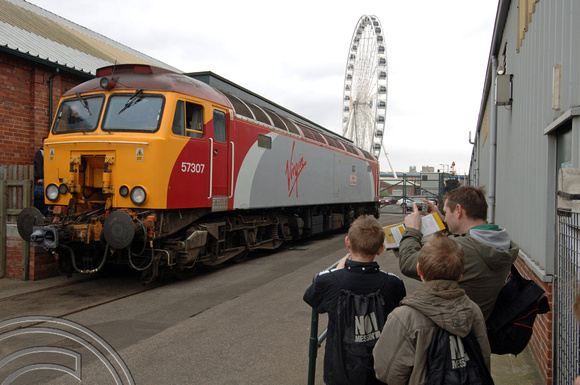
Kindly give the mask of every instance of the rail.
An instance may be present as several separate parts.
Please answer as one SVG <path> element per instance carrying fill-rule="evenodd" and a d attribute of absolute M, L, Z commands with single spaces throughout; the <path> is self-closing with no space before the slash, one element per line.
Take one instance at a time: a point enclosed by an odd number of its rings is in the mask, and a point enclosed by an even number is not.
<path fill-rule="evenodd" d="M 316 364 L 317 354 L 318 350 L 321 346 L 327 336 L 327 328 L 318 336 L 318 327 L 319 315 L 313 307 L 312 313 L 311 322 L 311 331 L 309 343 L 309 354 L 308 385 L 314 385 L 315 378 Z M 332 265 L 323 271 L 328 271 L 333 269 L 337 266 L 340 261 L 338 261 Z M 318 273 L 312 278 L 314 283 L 318 277 L 320 273 Z"/>

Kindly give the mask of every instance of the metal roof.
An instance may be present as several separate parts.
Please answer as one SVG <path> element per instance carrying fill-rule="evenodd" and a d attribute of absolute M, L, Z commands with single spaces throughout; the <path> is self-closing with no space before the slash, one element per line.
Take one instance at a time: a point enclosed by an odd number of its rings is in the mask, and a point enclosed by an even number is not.
<path fill-rule="evenodd" d="M 132 63 L 153 65 L 177 72 L 184 72 L 178 69 L 124 45 L 36 6 L 23 0 L 0 0 L 0 46 L 13 51 L 57 65 L 94 75 L 97 68 L 117 63 L 122 64 Z"/>

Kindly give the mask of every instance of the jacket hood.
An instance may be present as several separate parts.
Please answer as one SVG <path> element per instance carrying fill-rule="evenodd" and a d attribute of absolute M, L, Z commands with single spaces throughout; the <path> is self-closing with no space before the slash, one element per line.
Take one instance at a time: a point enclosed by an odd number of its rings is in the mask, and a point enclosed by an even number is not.
<path fill-rule="evenodd" d="M 401 303 L 415 309 L 430 319 L 436 324 L 442 328 L 457 336 L 464 337 L 468 335 L 472 328 L 475 316 L 472 305 L 464 290 L 460 288 L 457 282 L 446 280 L 435 280 L 433 281 L 425 282 L 411 295 L 406 297 Z"/>
<path fill-rule="evenodd" d="M 492 247 L 497 250 L 501 251 L 505 251 L 509 249 L 511 245 L 511 241 L 506 229 L 502 228 L 497 230 L 490 230 L 473 228 L 468 231 L 472 237 L 480 242 Z"/>
<path fill-rule="evenodd" d="M 482 259 L 491 270 L 497 270 L 511 265 L 517 257 L 519 252 L 519 246 L 511 241 L 506 229 L 491 230 L 472 228 L 467 233 L 461 234 L 454 234 L 450 236 L 455 238 L 460 237 L 465 237 L 465 242 L 472 245 L 474 250 L 479 254 Z"/>

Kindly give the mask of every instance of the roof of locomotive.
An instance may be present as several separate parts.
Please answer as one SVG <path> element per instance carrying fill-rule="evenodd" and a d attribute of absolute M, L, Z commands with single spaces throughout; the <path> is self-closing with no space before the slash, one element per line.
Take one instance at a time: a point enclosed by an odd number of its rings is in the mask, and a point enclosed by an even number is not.
<path fill-rule="evenodd" d="M 115 83 L 115 88 L 171 91 L 193 96 L 226 106 L 234 111 L 236 115 L 253 121 L 257 124 L 261 124 L 290 132 L 322 145 L 336 148 L 356 156 L 363 156 L 372 161 L 376 160 L 370 153 L 359 148 L 360 154 L 351 141 L 328 130 L 294 113 L 224 79 L 219 77 L 221 83 L 217 88 L 215 83 L 210 85 L 208 81 L 202 77 L 201 81 L 193 78 L 197 74 L 181 74 L 162 68 L 148 65 L 132 64 L 103 67 L 97 70 L 97 77 L 76 86 L 66 92 L 63 96 L 71 96 L 81 92 L 99 91 L 103 89 L 100 84 L 101 79 L 106 78 Z M 216 77 L 216 74 L 209 73 L 210 76 Z M 229 88 L 223 85 L 228 84 Z"/>
<path fill-rule="evenodd" d="M 76 93 L 102 90 L 100 83 L 101 79 L 104 77 L 114 80 L 116 84 L 116 88 L 141 89 L 146 89 L 169 91 L 177 92 L 201 98 L 216 103 L 231 107 L 230 101 L 214 88 L 202 82 L 187 76 L 163 68 L 147 65 L 127 64 L 125 65 L 109 66 L 97 69 L 97 77 L 80 84 L 67 91 L 63 96 L 75 95 Z"/>
<path fill-rule="evenodd" d="M 351 142 L 351 141 L 320 125 L 264 97 L 210 71 L 203 71 L 205 72 L 184 73 L 188 76 L 212 86 L 225 93 L 234 95 L 245 102 L 249 102 L 257 105 L 261 107 L 265 107 L 275 112 L 292 118 L 302 123 L 314 128 L 322 131 L 334 137 Z"/>

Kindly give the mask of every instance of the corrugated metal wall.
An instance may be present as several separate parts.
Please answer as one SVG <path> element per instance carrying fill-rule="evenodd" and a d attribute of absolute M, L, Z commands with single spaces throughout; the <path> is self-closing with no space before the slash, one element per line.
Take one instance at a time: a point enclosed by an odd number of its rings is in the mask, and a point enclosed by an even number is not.
<path fill-rule="evenodd" d="M 541 0 L 536 3 L 518 51 L 518 28 L 527 25 L 518 21 L 518 10 L 522 1 L 530 4 L 528 0 L 512 0 L 507 14 L 498 56 L 498 63 L 503 64 L 503 50 L 507 41 L 505 60 L 507 74 L 512 74 L 513 98 L 511 106 L 497 106 L 497 165 L 495 222 L 506 228 L 528 257 L 537 264 L 544 274 L 551 275 L 554 271 L 554 257 L 556 210 L 556 162 L 555 157 L 557 128 L 547 135 L 543 132 L 572 107 L 580 105 L 580 16 L 580 0 Z M 478 160 L 472 159 L 472 166 L 479 166 L 479 185 L 489 185 L 490 166 L 490 142 L 480 135 L 478 143 Z M 554 67 L 561 64 L 561 76 L 560 109 L 553 109 L 553 89 Z M 578 167 L 579 144 L 577 140 L 572 147 L 573 156 L 572 167 Z M 487 105 L 488 111 L 491 107 L 494 96 L 490 95 Z M 486 129 L 479 127 L 480 134 Z M 573 127 L 577 131 L 580 127 Z"/>

